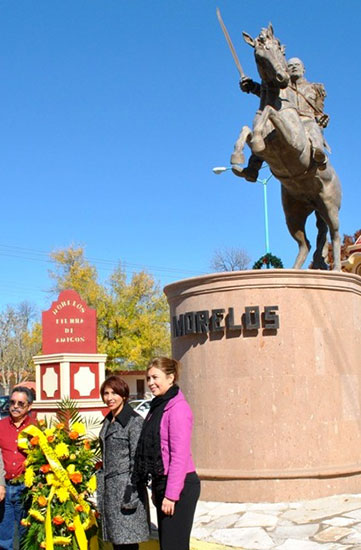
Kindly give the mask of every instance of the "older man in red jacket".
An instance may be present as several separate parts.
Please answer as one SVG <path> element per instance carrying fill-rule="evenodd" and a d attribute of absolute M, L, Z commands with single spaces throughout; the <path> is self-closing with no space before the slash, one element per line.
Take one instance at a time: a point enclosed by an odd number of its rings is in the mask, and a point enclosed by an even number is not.
<path fill-rule="evenodd" d="M 10 416 L 0 421 L 0 449 L 4 466 L 5 476 L 5 483 L 0 488 L 0 549 L 5 550 L 13 550 L 13 544 L 15 529 L 15 524 L 17 524 L 20 538 L 23 532 L 23 528 L 20 523 L 25 515 L 22 499 L 21 497 L 25 489 L 24 484 L 16 480 L 24 472 L 24 463 L 26 456 L 18 447 L 17 441 L 19 433 L 32 422 L 29 414 L 30 412 L 33 400 L 33 392 L 27 387 L 19 386 L 13 389 L 10 398 Z"/>

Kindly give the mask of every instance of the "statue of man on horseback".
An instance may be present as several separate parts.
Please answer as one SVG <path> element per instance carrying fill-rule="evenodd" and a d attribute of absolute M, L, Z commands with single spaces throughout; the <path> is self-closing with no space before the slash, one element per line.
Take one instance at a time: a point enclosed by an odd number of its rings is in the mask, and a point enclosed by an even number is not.
<path fill-rule="evenodd" d="M 256 39 L 244 32 L 244 39 L 253 49 L 258 72 L 261 78 L 261 84 L 255 83 L 244 74 L 218 9 L 217 15 L 241 76 L 241 90 L 253 93 L 260 97 L 260 105 L 254 118 L 252 130 L 247 126 L 243 127 L 237 141 L 231 158 L 232 172 L 250 181 L 256 181 L 262 162 L 266 160 L 272 173 L 281 182 L 282 202 L 288 228 L 291 235 L 297 242 L 299 250 L 293 268 L 301 268 L 305 261 L 311 246 L 306 236 L 305 227 L 306 221 L 311 212 L 315 213 L 318 232 L 316 250 L 313 256 L 312 268 L 317 269 L 329 269 L 326 261 L 328 253 L 327 232 L 330 232 L 334 259 L 333 270 L 341 270 L 340 257 L 339 212 L 341 200 L 341 187 L 338 177 L 325 152 L 326 144 L 321 130 L 328 125 L 328 116 L 323 113 L 324 98 L 326 94 L 323 85 L 308 82 L 304 77 L 304 64 L 297 58 L 293 58 L 286 62 L 284 48 L 274 34 L 272 24 L 262 30 Z M 248 166 L 243 169 L 244 159 L 243 148 L 247 142 L 252 152 Z"/>
<path fill-rule="evenodd" d="M 298 58 L 291 58 L 288 62 L 288 71 L 290 78 L 289 90 L 294 106 L 298 113 L 305 127 L 306 132 L 312 145 L 312 157 L 321 169 L 326 167 L 327 159 L 325 148 L 329 149 L 325 142 L 322 130 L 327 127 L 329 120 L 329 116 L 323 112 L 326 93 L 323 84 L 313 83 L 308 82 L 304 77 L 305 69 L 303 62 Z M 253 182 L 257 181 L 259 171 L 263 163 L 263 159 L 253 154 L 249 157 L 248 166 L 243 169 L 237 165 L 239 162 L 236 152 L 231 156 L 231 163 L 235 165 L 232 171 L 238 176 L 243 177 L 248 181 Z M 252 80 L 249 76 L 243 76 L 240 81 L 240 88 L 243 92 L 261 96 L 261 84 Z"/>

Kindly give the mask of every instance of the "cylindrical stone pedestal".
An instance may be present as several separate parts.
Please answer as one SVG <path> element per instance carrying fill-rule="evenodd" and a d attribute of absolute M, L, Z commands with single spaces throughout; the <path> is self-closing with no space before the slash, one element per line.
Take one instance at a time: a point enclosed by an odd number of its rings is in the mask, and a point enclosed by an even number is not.
<path fill-rule="evenodd" d="M 238 502 L 281 501 L 320 497 L 336 493 L 361 492 L 361 277 L 352 274 L 305 270 L 257 270 L 214 274 L 176 282 L 165 288 L 171 312 L 173 356 L 182 362 L 181 385 L 194 412 L 195 422 L 193 444 L 195 462 L 202 481 L 202 499 L 207 500 Z"/>

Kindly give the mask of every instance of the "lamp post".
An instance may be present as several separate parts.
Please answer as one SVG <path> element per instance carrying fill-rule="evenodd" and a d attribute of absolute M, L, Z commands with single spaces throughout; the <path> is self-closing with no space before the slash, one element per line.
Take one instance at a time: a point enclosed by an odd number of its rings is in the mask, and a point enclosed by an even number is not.
<path fill-rule="evenodd" d="M 263 186 L 263 194 L 264 212 L 265 234 L 265 240 L 266 254 L 270 254 L 269 237 L 268 212 L 267 188 L 268 181 L 272 178 L 272 172 L 267 178 L 263 179 L 257 179 L 257 182 L 261 183 Z"/>
<path fill-rule="evenodd" d="M 267 189 L 267 185 L 270 179 L 272 178 L 273 174 L 271 173 L 267 178 L 263 179 L 258 178 L 257 181 L 263 185 L 263 195 L 264 213 L 265 235 L 265 240 L 266 254 L 270 254 L 269 237 L 268 211 Z M 217 176 L 227 171 L 232 170 L 232 167 L 214 167 L 213 171 Z"/>

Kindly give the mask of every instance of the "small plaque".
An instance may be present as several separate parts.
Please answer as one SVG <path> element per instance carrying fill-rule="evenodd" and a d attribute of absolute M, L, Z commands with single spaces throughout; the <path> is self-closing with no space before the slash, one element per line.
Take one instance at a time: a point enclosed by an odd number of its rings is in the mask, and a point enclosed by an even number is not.
<path fill-rule="evenodd" d="M 89 307 L 84 300 L 82 300 L 77 292 L 73 290 L 65 290 L 60 293 L 58 300 L 53 302 L 49 310 L 42 312 L 42 326 L 43 330 L 42 339 L 42 348 L 43 354 L 66 353 L 97 353 L 96 326 L 96 310 Z"/>

